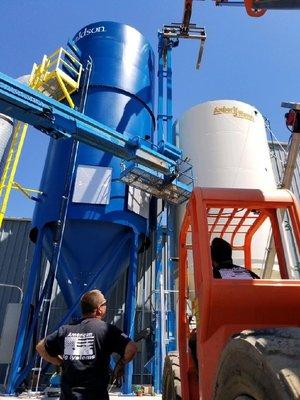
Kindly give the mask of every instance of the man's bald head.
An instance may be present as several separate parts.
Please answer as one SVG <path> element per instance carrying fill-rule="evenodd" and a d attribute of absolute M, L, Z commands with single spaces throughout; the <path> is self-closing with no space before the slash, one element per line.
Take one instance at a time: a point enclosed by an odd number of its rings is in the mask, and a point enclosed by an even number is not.
<path fill-rule="evenodd" d="M 87 292 L 81 297 L 81 308 L 82 314 L 83 316 L 88 315 L 96 311 L 98 307 L 102 306 L 106 304 L 106 300 L 104 296 L 100 290 L 95 289 Z"/>

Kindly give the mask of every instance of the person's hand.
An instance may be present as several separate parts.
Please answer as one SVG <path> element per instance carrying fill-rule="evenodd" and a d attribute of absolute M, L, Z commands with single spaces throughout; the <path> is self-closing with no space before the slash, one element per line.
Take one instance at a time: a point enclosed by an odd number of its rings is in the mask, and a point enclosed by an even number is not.
<path fill-rule="evenodd" d="M 122 385 L 122 382 L 124 374 L 125 370 L 124 372 L 125 363 L 123 359 L 120 359 L 117 363 L 114 369 L 113 374 L 113 378 L 116 382 L 116 386 L 119 387 L 123 386 Z"/>

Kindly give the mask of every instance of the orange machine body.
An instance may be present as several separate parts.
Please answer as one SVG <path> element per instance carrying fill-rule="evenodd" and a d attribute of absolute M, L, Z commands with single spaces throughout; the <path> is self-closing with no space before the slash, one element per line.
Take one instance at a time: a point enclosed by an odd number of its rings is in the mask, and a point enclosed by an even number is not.
<path fill-rule="evenodd" d="M 300 280 L 288 279 L 289 271 L 285 256 L 279 210 L 288 210 L 293 229 L 296 246 L 300 249 L 300 215 L 298 205 L 293 195 L 288 190 L 279 190 L 269 193 L 251 189 L 231 189 L 195 188 L 187 207 L 180 234 L 179 299 L 179 326 L 178 330 L 182 395 L 182 400 L 213 400 L 214 387 L 221 353 L 230 338 L 243 330 L 272 327 L 291 326 L 300 326 Z M 234 240 L 238 235 L 244 239 L 237 249 L 244 253 L 245 268 L 251 268 L 251 242 L 254 235 L 267 218 L 271 222 L 281 279 L 240 280 L 232 279 L 214 279 L 210 251 L 210 241 L 213 236 L 229 237 L 234 249 Z M 195 294 L 198 371 L 197 371 L 190 355 L 189 346 L 190 328 L 187 313 L 187 278 L 188 250 L 192 250 L 195 287 Z"/>

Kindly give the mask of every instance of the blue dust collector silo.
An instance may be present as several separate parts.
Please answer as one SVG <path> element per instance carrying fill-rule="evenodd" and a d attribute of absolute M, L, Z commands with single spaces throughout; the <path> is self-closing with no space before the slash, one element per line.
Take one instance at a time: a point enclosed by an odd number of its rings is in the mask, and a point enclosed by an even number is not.
<path fill-rule="evenodd" d="M 76 160 L 76 165 L 69 203 L 62 247 L 60 255 L 60 266 L 57 272 L 58 280 L 68 306 L 71 307 L 81 292 L 93 281 L 93 286 L 100 287 L 106 293 L 129 262 L 132 234 L 146 234 L 148 220 L 128 209 L 128 187 L 118 180 L 122 168 L 120 159 L 84 144 L 79 144 Z M 99 22 L 87 26 L 76 34 L 74 40 L 81 52 L 81 61 L 84 66 L 91 59 L 91 72 L 86 93 L 80 92 L 75 99 L 79 107 L 85 101 L 84 113 L 98 121 L 122 133 L 126 131 L 130 135 L 152 138 L 155 123 L 153 113 L 154 81 L 154 55 L 150 46 L 139 32 L 129 26 L 113 22 Z M 59 219 L 68 171 L 68 164 L 71 156 L 72 140 L 51 140 L 49 147 L 40 189 L 44 194 L 36 208 L 33 221 L 33 227 L 38 229 L 39 235 L 45 226 L 55 230 L 55 224 Z"/>
<path fill-rule="evenodd" d="M 24 303 L 18 339 L 13 362 L 15 371 L 9 380 L 10 387 L 16 387 L 23 379 L 27 371 L 18 372 L 25 362 L 24 353 L 29 346 L 29 338 L 38 323 L 37 309 L 41 304 L 41 296 L 47 297 L 47 290 L 50 294 L 52 283 L 55 275 L 70 312 L 66 317 L 78 315 L 78 302 L 83 292 L 96 287 L 107 293 L 128 266 L 127 298 L 124 321 L 127 332 L 132 335 L 134 316 L 137 255 L 142 239 L 147 235 L 148 223 L 147 212 L 139 213 L 132 205 L 134 201 L 141 202 L 143 198 L 133 199 L 131 189 L 118 180 L 121 170 L 121 160 L 112 155 L 83 144 L 76 144 L 70 139 L 51 140 L 40 186 L 42 194 L 34 212 L 32 236 L 36 242 L 36 248 L 27 295 Z M 125 132 L 133 137 L 140 136 L 152 140 L 155 123 L 153 112 L 154 90 L 154 55 L 150 46 L 143 36 L 133 28 L 123 24 L 112 22 L 97 22 L 83 28 L 75 35 L 74 40 L 81 53 L 81 61 L 86 70 L 80 91 L 74 97 L 75 104 L 87 115 L 121 133 Z M 44 286 L 43 292 L 36 304 L 36 312 L 28 319 L 32 300 L 38 293 L 41 264 L 41 256 L 44 251 L 51 264 L 49 276 Z M 54 249 L 58 255 L 56 265 L 53 265 Z"/>

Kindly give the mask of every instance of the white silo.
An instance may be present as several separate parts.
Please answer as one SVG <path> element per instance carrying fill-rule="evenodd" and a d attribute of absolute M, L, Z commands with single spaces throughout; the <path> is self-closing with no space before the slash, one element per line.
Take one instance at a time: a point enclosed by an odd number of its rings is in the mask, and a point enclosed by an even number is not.
<path fill-rule="evenodd" d="M 189 157 L 194 168 L 195 186 L 257 188 L 272 189 L 276 188 L 269 152 L 264 121 L 263 117 L 256 108 L 242 102 L 231 100 L 216 100 L 207 102 L 196 106 L 187 111 L 176 123 L 175 127 L 184 155 Z"/>
<path fill-rule="evenodd" d="M 4 167 L 6 156 L 11 139 L 12 133 L 13 133 L 14 123 L 13 119 L 3 114 L 0 114 L 0 175 L 1 177 L 2 173 Z"/>
<path fill-rule="evenodd" d="M 7 116 L 3 114 L 0 114 L 0 176 L 1 178 L 2 174 L 5 164 L 12 138 L 14 128 L 16 125 L 17 121 L 14 121 L 13 118 Z M 18 81 L 25 84 L 29 84 L 28 83 L 30 76 L 31 75 L 24 75 L 17 78 Z"/>
<path fill-rule="evenodd" d="M 239 101 L 231 100 L 216 100 L 197 105 L 185 112 L 175 125 L 175 130 L 178 143 L 183 152 L 184 157 L 188 157 L 193 167 L 195 186 L 245 188 L 255 188 L 269 190 L 276 188 L 275 180 L 272 168 L 264 120 L 260 112 L 254 107 Z M 254 239 L 253 248 L 254 268 L 261 268 L 264 260 L 270 229 L 265 223 L 264 232 Z M 182 219 L 184 208 L 181 208 L 178 219 Z M 242 262 L 239 256 L 233 261 Z"/>

